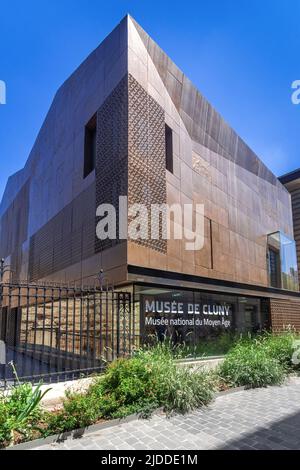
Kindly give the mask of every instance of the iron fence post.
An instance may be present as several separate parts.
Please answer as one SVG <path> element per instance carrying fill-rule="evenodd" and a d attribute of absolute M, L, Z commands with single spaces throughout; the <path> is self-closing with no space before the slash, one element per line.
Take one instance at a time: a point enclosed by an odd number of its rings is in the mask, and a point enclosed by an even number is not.
<path fill-rule="evenodd" d="M 2 283 L 3 281 L 5 269 L 5 260 L 2 258 L 0 261 L 0 282 Z"/>
<path fill-rule="evenodd" d="M 6 349 L 5 335 L 4 337 L 2 330 L 3 328 L 3 317 L 2 319 L 3 311 L 2 305 L 3 301 L 3 284 L 4 274 L 5 266 L 4 268 L 5 260 L 1 258 L 0 263 L 0 334 L 0 338 L 4 343 Z M 6 364 L 1 364 L 0 362 L 0 380 L 2 380 L 3 378 L 4 388 L 6 388 Z"/>

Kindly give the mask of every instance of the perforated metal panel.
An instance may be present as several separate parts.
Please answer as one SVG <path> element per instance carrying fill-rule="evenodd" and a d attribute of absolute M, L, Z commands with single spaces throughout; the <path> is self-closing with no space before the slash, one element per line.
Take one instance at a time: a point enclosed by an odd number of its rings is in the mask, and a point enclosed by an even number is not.
<path fill-rule="evenodd" d="M 119 196 L 126 196 L 128 189 L 128 79 L 127 74 L 120 82 L 98 111 L 97 120 L 98 125 L 97 130 L 96 184 L 96 206 L 98 207 L 102 204 L 112 204 L 118 213 L 119 209 Z M 113 240 L 108 239 L 104 240 L 100 240 L 94 235 L 96 253 L 119 243 L 119 239 Z M 119 229 L 119 219 L 117 216 L 117 232 Z"/>
<path fill-rule="evenodd" d="M 289 327 L 296 329 L 299 333 L 300 329 L 300 299 L 271 299 L 270 303 L 271 317 L 272 326 L 273 330 L 277 331 L 281 331 Z"/>
<path fill-rule="evenodd" d="M 27 238 L 28 229 L 29 197 L 30 183 L 28 180 L 22 188 L 12 203 L 3 215 L 1 219 L 0 251 L 0 257 L 4 258 L 10 255 L 19 247 L 24 243 Z"/>
<path fill-rule="evenodd" d="M 163 109 L 143 88 L 130 74 L 129 76 L 129 144 L 128 167 L 129 174 L 128 185 L 128 200 L 129 204 L 141 203 L 146 205 L 150 216 L 152 204 L 166 204 L 167 199 L 166 188 L 166 167 L 165 144 L 165 118 Z M 167 253 L 167 244 L 166 240 L 155 240 L 150 238 L 146 240 L 140 239 L 134 242 L 163 253 Z M 161 236 L 161 226 L 159 227 L 154 227 Z M 150 236 L 150 217 L 148 219 L 148 228 Z"/>
<path fill-rule="evenodd" d="M 165 122 L 163 110 L 131 75 L 127 75 L 119 84 L 99 110 L 97 119 L 98 123 L 97 155 L 96 170 L 96 199 L 97 207 L 101 204 L 112 204 L 116 209 L 118 216 L 119 206 L 119 196 L 128 196 L 128 205 L 139 203 L 146 205 L 150 216 L 151 204 L 165 204 L 167 199 L 166 192 L 165 143 Z M 135 240 L 137 244 L 146 246 L 166 254 L 167 245 L 165 240 L 150 240 L 150 217 L 148 223 L 149 231 L 149 239 L 145 240 L 141 239 Z M 109 240 L 101 241 L 96 238 L 96 253 L 115 245 L 120 240 Z M 119 229 L 119 223 L 117 223 L 117 234 Z"/>

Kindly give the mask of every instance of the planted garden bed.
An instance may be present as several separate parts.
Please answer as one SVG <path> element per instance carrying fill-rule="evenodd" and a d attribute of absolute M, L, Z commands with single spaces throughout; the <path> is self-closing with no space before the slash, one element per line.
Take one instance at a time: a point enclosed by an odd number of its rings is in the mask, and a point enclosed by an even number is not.
<path fill-rule="evenodd" d="M 150 349 L 137 351 L 131 359 L 121 359 L 111 364 L 103 375 L 95 378 L 87 389 L 82 392 L 67 391 L 62 408 L 53 412 L 45 411 L 41 406 L 42 393 L 40 387 L 34 388 L 28 383 L 12 388 L 11 393 L 0 396 L 0 446 L 5 447 L 23 442 L 85 428 L 96 423 L 122 418 L 135 414 L 145 417 L 149 416 L 158 408 L 163 408 L 166 413 L 185 413 L 208 404 L 214 397 L 216 392 L 241 386 L 246 387 L 259 387 L 282 384 L 289 374 L 297 372 L 297 366 L 293 365 L 292 359 L 294 352 L 295 336 L 292 332 L 279 335 L 266 334 L 253 338 L 243 338 L 235 342 L 229 349 L 223 362 L 214 371 L 195 367 L 178 367 L 176 360 L 180 355 L 176 346 L 176 355 L 173 347 L 167 343 L 159 344 Z"/>

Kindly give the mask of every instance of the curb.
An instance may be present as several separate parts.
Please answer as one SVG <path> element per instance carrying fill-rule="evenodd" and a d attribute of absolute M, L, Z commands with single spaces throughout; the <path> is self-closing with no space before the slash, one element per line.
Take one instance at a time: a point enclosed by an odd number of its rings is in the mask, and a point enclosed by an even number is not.
<path fill-rule="evenodd" d="M 6 451 L 31 450 L 43 446 L 57 443 L 61 443 L 70 438 L 74 440 L 93 433 L 118 426 L 118 425 L 127 423 L 141 419 L 139 414 L 134 414 L 125 418 L 112 420 L 89 426 L 90 427 L 75 430 L 35 440 L 19 444 L 14 446 L 0 449 Z M 244 386 L 235 388 L 215 393 L 214 399 L 233 394 L 243 391 L 247 390 Z M 153 414 L 163 412 L 162 408 L 158 408 Z"/>
<path fill-rule="evenodd" d="M 183 364 L 196 363 L 200 363 L 211 362 L 217 360 L 221 360 L 225 358 L 224 354 L 220 356 L 212 356 L 197 358 L 192 357 L 190 358 L 180 359 L 176 359 L 173 361 L 177 364 Z"/>
<path fill-rule="evenodd" d="M 56 443 L 61 443 L 70 438 L 74 439 L 78 439 L 84 436 L 106 429 L 115 427 L 121 424 L 128 423 L 140 419 L 140 414 L 135 414 L 121 419 L 117 419 L 93 425 L 86 428 L 79 429 L 47 437 L 48 438 L 42 438 L 2 449 L 2 450 L 6 451 L 21 450 L 31 450 L 37 447 L 48 445 Z"/>
<path fill-rule="evenodd" d="M 242 391 L 246 391 L 247 389 L 246 387 L 242 386 L 240 387 L 238 387 L 222 391 L 216 393 L 215 395 L 215 399 L 219 398 L 223 396 L 231 395 Z"/>

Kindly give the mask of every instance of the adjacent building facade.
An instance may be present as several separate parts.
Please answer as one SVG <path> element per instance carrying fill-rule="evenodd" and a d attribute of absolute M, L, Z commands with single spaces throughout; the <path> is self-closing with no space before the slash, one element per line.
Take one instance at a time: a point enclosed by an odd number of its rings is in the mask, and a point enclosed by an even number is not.
<path fill-rule="evenodd" d="M 186 336 L 189 331 L 198 338 L 228 329 L 253 331 L 272 325 L 276 330 L 291 324 L 300 329 L 300 301 L 290 193 L 208 102 L 182 72 L 137 23 L 127 15 L 116 28 L 59 89 L 24 168 L 8 180 L 0 211 L 1 223 L 0 254 L 12 268 L 13 277 L 34 282 L 48 281 L 93 283 L 103 269 L 102 281 L 131 293 L 135 308 L 140 314 L 142 332 L 165 332 L 166 328 Z M 184 240 L 99 240 L 96 235 L 96 208 L 105 202 L 119 208 L 119 196 L 128 196 L 128 204 L 205 204 L 205 242 L 202 251 L 186 251 Z M 179 321 L 164 326 L 162 318 L 171 315 Z M 187 315 L 195 323 L 180 322 Z"/>
<path fill-rule="evenodd" d="M 291 195 L 292 205 L 293 220 L 294 230 L 294 236 L 296 244 L 297 257 L 298 267 L 300 264 L 300 169 L 298 169 L 285 175 L 279 178 L 280 182 L 284 185 Z"/>

